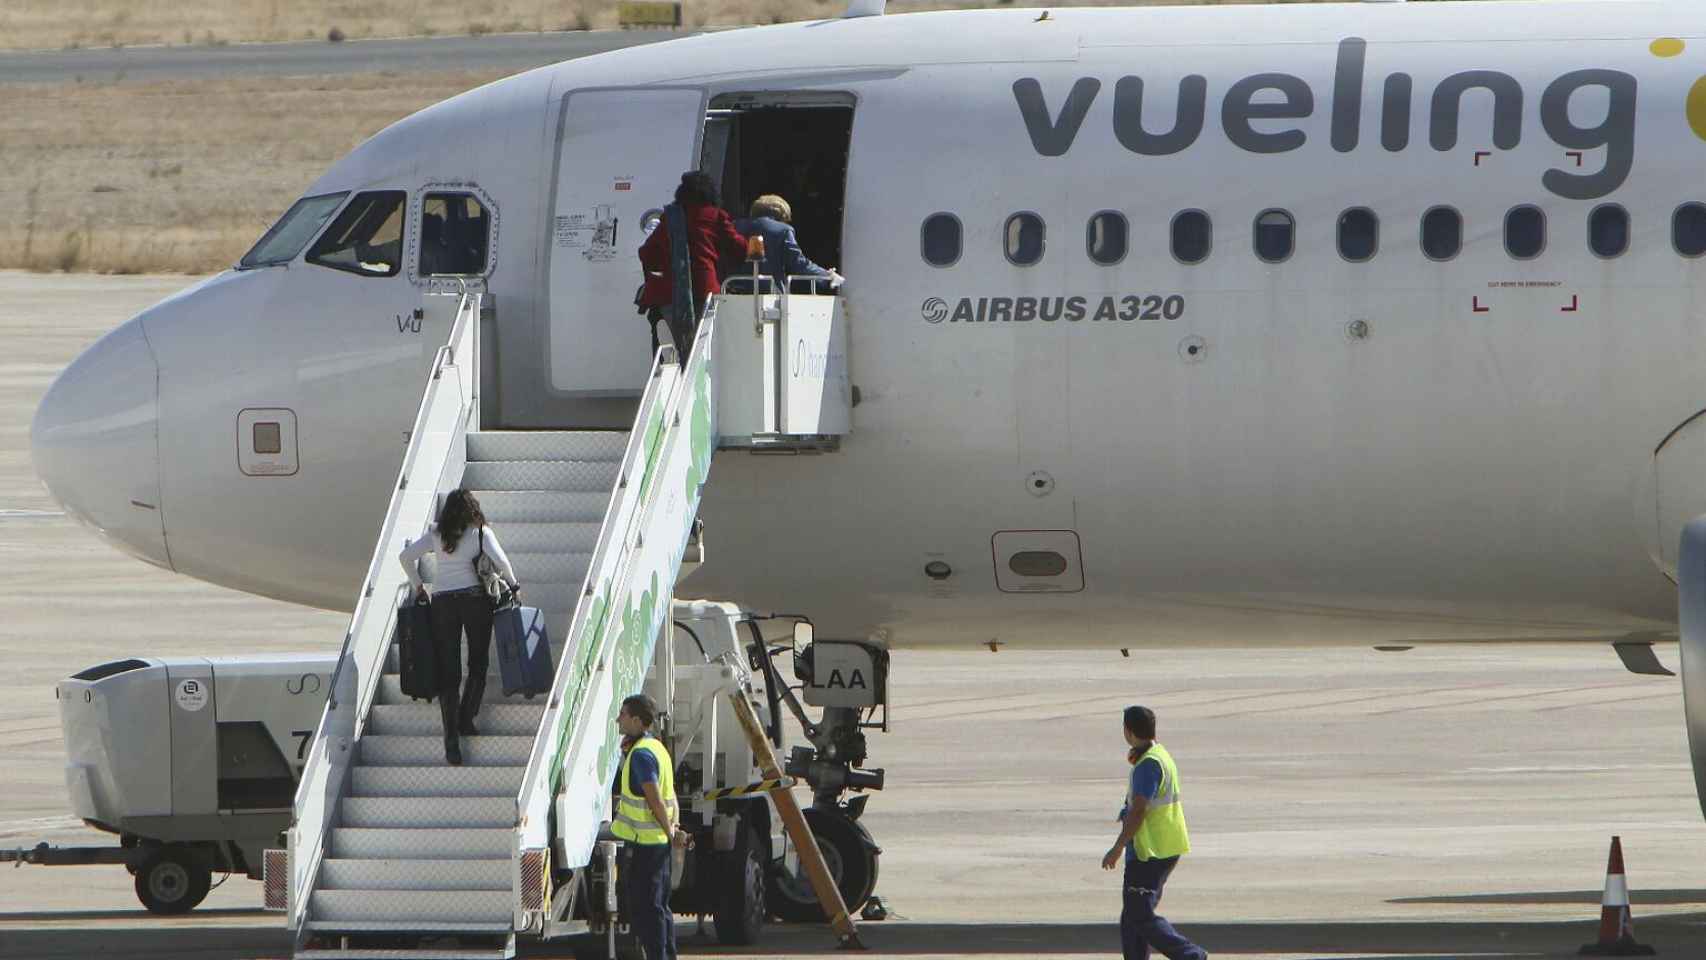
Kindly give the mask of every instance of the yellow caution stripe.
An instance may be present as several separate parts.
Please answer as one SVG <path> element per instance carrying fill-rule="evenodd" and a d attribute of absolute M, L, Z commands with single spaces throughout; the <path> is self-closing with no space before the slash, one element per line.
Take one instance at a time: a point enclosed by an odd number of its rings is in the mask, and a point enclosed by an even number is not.
<path fill-rule="evenodd" d="M 793 787 L 798 783 L 795 778 L 785 777 L 786 778 L 761 780 L 744 786 L 718 789 L 705 792 L 697 798 L 701 800 L 712 801 L 724 799 L 749 798 Z"/>

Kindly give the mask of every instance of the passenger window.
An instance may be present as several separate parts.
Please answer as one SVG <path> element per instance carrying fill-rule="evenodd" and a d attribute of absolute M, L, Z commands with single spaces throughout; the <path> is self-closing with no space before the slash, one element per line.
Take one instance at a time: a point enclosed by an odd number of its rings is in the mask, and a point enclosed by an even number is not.
<path fill-rule="evenodd" d="M 488 260 L 490 228 L 490 216 L 480 201 L 471 194 L 457 193 L 426 194 L 422 205 L 419 272 L 423 276 L 449 275 L 472 276 L 485 274 Z"/>
<path fill-rule="evenodd" d="M 962 248 L 962 227 L 958 218 L 948 213 L 935 213 L 925 219 L 921 228 L 921 255 L 927 264 L 937 267 L 947 267 L 957 262 L 960 257 Z"/>
<path fill-rule="evenodd" d="M 1042 257 L 1045 246 L 1045 223 L 1037 214 L 1025 212 L 1009 216 L 1004 227 L 1004 251 L 1007 259 L 1015 265 L 1024 266 L 1035 265 Z"/>
<path fill-rule="evenodd" d="M 1686 203 L 1677 209 L 1673 217 L 1673 244 L 1680 255 L 1690 258 L 1696 258 L 1706 255 L 1706 204 L 1698 203 Z"/>
<path fill-rule="evenodd" d="M 1456 257 L 1462 248 L 1463 222 L 1461 214 L 1454 209 L 1442 206 L 1429 209 L 1423 216 L 1421 223 L 1421 246 L 1425 256 L 1434 261 L 1447 261 Z"/>
<path fill-rule="evenodd" d="M 371 277 L 394 276 L 400 267 L 403 214 L 406 194 L 399 191 L 377 191 L 357 195 L 311 248 L 307 258 L 310 263 Z"/>
<path fill-rule="evenodd" d="M 1521 260 L 1533 259 L 1543 251 L 1546 243 L 1546 223 L 1544 213 L 1537 207 L 1530 205 L 1522 205 L 1509 210 L 1505 219 L 1505 239 L 1507 251 L 1511 257 Z"/>
<path fill-rule="evenodd" d="M 1087 250 L 1091 260 L 1100 265 L 1113 265 L 1123 261 L 1127 250 L 1128 234 L 1128 222 L 1122 214 L 1114 211 L 1102 211 L 1090 218 L 1087 228 Z"/>
<path fill-rule="evenodd" d="M 1254 245 L 1257 256 L 1267 263 L 1278 263 L 1287 260 L 1292 254 L 1294 247 L 1295 221 L 1289 213 L 1278 209 L 1266 211 L 1257 216 L 1254 226 Z"/>
<path fill-rule="evenodd" d="M 307 245 L 347 196 L 347 192 L 301 198 L 274 224 L 239 262 L 238 269 L 247 269 L 288 263 Z"/>
<path fill-rule="evenodd" d="M 1372 211 L 1366 208 L 1354 208 L 1343 212 L 1338 223 L 1338 246 L 1341 257 L 1351 262 L 1366 262 L 1374 256 L 1378 247 L 1378 219 Z"/>
<path fill-rule="evenodd" d="M 1197 264 L 1206 259 L 1212 249 L 1212 222 L 1207 214 L 1199 210 L 1187 210 L 1176 215 L 1171 226 L 1171 248 L 1174 258 L 1185 264 Z"/>
<path fill-rule="evenodd" d="M 1603 258 L 1615 258 L 1626 252 L 1630 242 L 1630 224 L 1629 215 L 1625 209 L 1615 204 L 1606 204 L 1595 208 L 1589 216 L 1589 246 L 1596 256 Z"/>

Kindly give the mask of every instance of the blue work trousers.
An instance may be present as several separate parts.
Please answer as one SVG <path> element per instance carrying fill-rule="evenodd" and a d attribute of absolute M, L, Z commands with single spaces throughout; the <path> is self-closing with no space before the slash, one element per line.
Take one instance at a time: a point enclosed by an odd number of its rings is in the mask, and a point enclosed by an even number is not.
<path fill-rule="evenodd" d="M 1178 863 L 1178 857 L 1142 861 L 1128 856 L 1125 863 L 1122 912 L 1120 922 L 1123 960 L 1149 960 L 1152 948 L 1172 960 L 1206 960 L 1206 952 L 1177 932 L 1167 920 L 1156 913 L 1165 882 Z"/>
<path fill-rule="evenodd" d="M 628 852 L 628 861 L 623 876 L 626 909 L 632 933 L 645 952 L 647 960 L 676 960 L 677 953 L 673 912 L 670 907 L 672 859 L 671 845 L 665 844 L 641 844 L 630 842 L 624 845 Z"/>

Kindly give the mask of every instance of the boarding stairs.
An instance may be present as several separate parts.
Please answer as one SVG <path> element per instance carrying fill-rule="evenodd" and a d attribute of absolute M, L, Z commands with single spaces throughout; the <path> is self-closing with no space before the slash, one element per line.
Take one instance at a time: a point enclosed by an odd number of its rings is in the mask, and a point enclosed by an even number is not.
<path fill-rule="evenodd" d="M 621 698 L 640 689 L 679 577 L 703 558 L 693 529 L 717 434 L 718 305 L 731 298 L 757 322 L 747 340 L 777 351 L 782 343 L 773 297 L 712 298 L 685 369 L 670 346 L 658 351 L 632 431 L 480 431 L 479 287 L 455 288 L 456 314 L 448 341 L 435 357 L 391 502 L 331 685 L 332 692 L 300 781 L 287 850 L 267 852 L 268 905 L 287 910 L 297 957 L 513 957 L 517 935 L 562 928 L 569 897 L 550 903 L 551 869 L 584 867 L 592 856 L 619 753 L 613 719 Z M 494 649 L 476 736 L 462 738 L 464 763 L 454 768 L 445 763 L 439 705 L 404 696 L 396 670 L 395 627 L 410 586 L 396 558 L 407 541 L 424 534 L 445 493 L 460 485 L 475 491 L 523 586 L 522 603 L 541 608 L 554 649 L 555 681 L 548 696 L 503 696 Z M 773 429 L 779 407 L 770 397 L 729 395 L 746 412 L 728 446 L 788 445 Z M 825 436 L 796 437 L 801 447 L 822 447 Z"/>

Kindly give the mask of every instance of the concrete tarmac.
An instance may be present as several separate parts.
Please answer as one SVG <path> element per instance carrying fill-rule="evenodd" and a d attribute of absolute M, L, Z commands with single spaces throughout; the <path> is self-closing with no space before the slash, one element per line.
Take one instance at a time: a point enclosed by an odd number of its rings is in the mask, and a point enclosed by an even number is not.
<path fill-rule="evenodd" d="M 509 69 L 514 72 L 622 48 L 691 35 L 693 30 L 603 30 L 449 37 L 380 39 L 330 43 L 323 41 L 81 49 L 61 51 L 0 52 L 0 84 L 84 82 L 148 83 L 175 80 L 200 80 L 242 76 L 306 76 L 390 71 L 409 73 L 424 71 Z"/>
<path fill-rule="evenodd" d="M 1609 837 L 1623 836 L 1638 935 L 1669 957 L 1706 956 L 1706 826 L 1692 788 L 1677 680 L 1628 675 L 1607 646 L 1428 646 L 1400 654 L 1361 649 L 1188 649 L 1123 658 L 1116 652 L 899 651 L 893 660 L 893 733 L 872 735 L 873 764 L 887 767 L 889 788 L 872 799 L 866 821 L 884 849 L 879 888 L 896 917 L 864 928 L 873 956 L 1117 956 L 1118 878 L 1098 868 L 1114 832 L 1126 768 L 1117 715 L 1131 701 L 1154 706 L 1180 769 L 1194 847 L 1168 886 L 1162 912 L 1216 956 L 1268 960 L 1328 958 L 1566 957 L 1594 937 Z M 34 404 L 59 368 L 86 344 L 133 312 L 187 283 L 183 278 L 0 277 L 0 556 L 8 573 L 0 594 L 0 847 L 107 842 L 67 817 L 54 680 L 118 655 L 335 649 L 347 617 L 298 608 L 186 580 L 119 555 L 59 514 L 29 470 L 27 430 Z M 141 910 L 121 867 L 0 869 L 0 957 L 260 958 L 289 955 L 280 916 L 259 911 L 259 884 L 233 877 L 189 917 L 160 920 Z M 758 951 L 698 946 L 684 923 L 684 952 L 749 957 L 831 953 L 833 940 L 820 928 L 772 927 Z M 564 955 L 549 945 L 527 955 Z"/>

